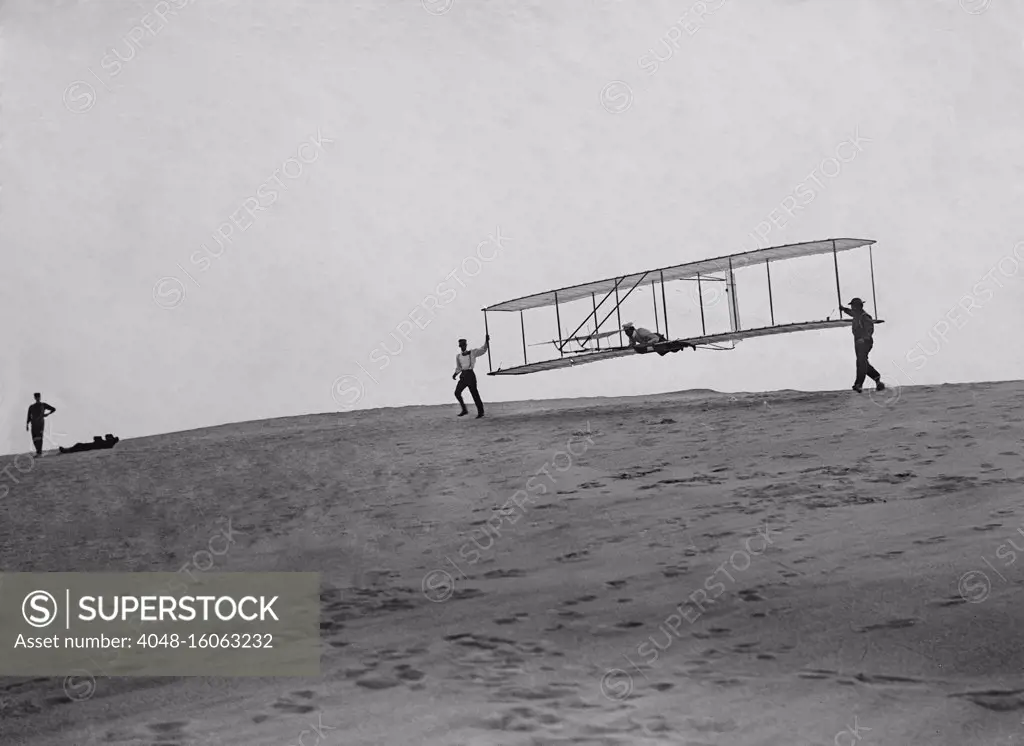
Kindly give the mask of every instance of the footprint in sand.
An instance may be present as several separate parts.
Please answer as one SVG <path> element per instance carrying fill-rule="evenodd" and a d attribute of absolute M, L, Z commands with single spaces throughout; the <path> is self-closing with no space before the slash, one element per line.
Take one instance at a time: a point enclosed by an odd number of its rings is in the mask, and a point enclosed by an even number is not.
<path fill-rule="evenodd" d="M 722 637 L 727 636 L 731 633 L 731 629 L 725 628 L 711 627 L 705 632 L 698 631 L 693 633 L 693 637 L 700 639 L 709 639 L 713 637 Z"/>
<path fill-rule="evenodd" d="M 906 481 L 915 477 L 916 475 L 910 472 L 900 472 L 895 474 L 885 474 L 872 478 L 867 478 L 863 481 L 875 483 L 897 484 Z"/>
<path fill-rule="evenodd" d="M 885 675 L 869 675 L 861 673 L 857 673 L 853 678 L 857 681 L 864 683 L 875 685 L 896 684 L 926 684 L 927 682 L 917 679 L 905 677 Z"/>
<path fill-rule="evenodd" d="M 382 662 L 391 662 L 405 660 L 422 655 L 427 652 L 426 648 L 416 646 L 400 650 L 385 648 L 375 653 L 375 660 L 367 661 L 362 668 L 345 670 L 346 678 L 355 679 L 355 684 L 363 688 L 374 690 L 394 688 L 404 683 L 415 689 L 424 689 L 423 680 L 427 674 L 414 668 L 409 663 L 396 663 L 389 675 L 378 670 Z"/>
<path fill-rule="evenodd" d="M 499 625 L 505 625 L 518 623 L 524 618 L 528 618 L 529 614 L 525 612 L 515 612 L 512 616 L 495 619 L 494 622 Z"/>
<path fill-rule="evenodd" d="M 947 539 L 944 535 L 940 535 L 925 539 L 917 540 L 913 541 L 913 544 L 923 546 L 937 544 L 947 541 Z"/>
<path fill-rule="evenodd" d="M 585 603 L 596 600 L 598 597 L 591 595 L 586 595 L 577 599 L 573 599 L 562 602 L 562 605 L 567 606 L 573 606 L 577 605 L 581 603 Z"/>
<path fill-rule="evenodd" d="M 1024 709 L 1024 688 L 1015 690 L 989 690 L 954 694 L 949 696 L 964 698 L 979 706 L 992 711 L 1005 712 Z"/>
<path fill-rule="evenodd" d="M 738 726 L 734 720 L 730 719 L 720 719 L 709 717 L 688 717 L 685 722 L 689 728 L 701 733 L 724 733 L 736 730 Z"/>
<path fill-rule="evenodd" d="M 614 628 L 619 629 L 633 629 L 643 627 L 645 623 L 631 620 L 619 622 L 614 625 Z"/>
<path fill-rule="evenodd" d="M 469 680 L 491 688 L 506 685 L 515 677 L 524 674 L 527 662 L 532 659 L 560 657 L 560 651 L 547 649 L 538 643 L 520 642 L 505 638 L 471 633 L 460 633 L 444 637 L 445 641 L 455 646 L 450 660 L 460 668 L 452 676 L 459 680 Z"/>
<path fill-rule="evenodd" d="M 674 578 L 687 575 L 689 570 L 688 566 L 684 564 L 665 568 L 662 572 L 663 576 L 667 578 Z"/>
<path fill-rule="evenodd" d="M 720 532 L 708 532 L 701 535 L 706 538 L 713 539 L 717 539 L 724 538 L 735 535 L 735 532 L 727 530 Z"/>
<path fill-rule="evenodd" d="M 502 687 L 494 692 L 492 701 L 529 701 L 558 700 L 577 694 L 579 688 L 578 684 L 565 682 L 561 683 L 550 684 L 541 684 L 529 687 L 513 686 Z"/>
<path fill-rule="evenodd" d="M 343 675 L 348 679 L 356 679 L 372 672 L 377 665 L 374 661 L 369 667 L 348 668 L 344 670 Z"/>
<path fill-rule="evenodd" d="M 188 737 L 186 730 L 187 726 L 191 724 L 187 721 L 175 721 L 169 722 L 153 723 L 148 725 L 148 729 L 154 733 L 157 743 L 161 746 L 184 746 L 194 740 Z"/>
<path fill-rule="evenodd" d="M 882 623 L 871 625 L 855 630 L 857 632 L 861 633 L 879 630 L 892 629 L 901 629 L 910 627 L 915 625 L 919 620 L 912 618 L 903 618 L 890 620 Z"/>
<path fill-rule="evenodd" d="M 946 598 L 930 602 L 931 605 L 943 607 L 957 606 L 968 602 L 960 594 Z"/>
<path fill-rule="evenodd" d="M 623 472 L 613 476 L 614 479 L 625 480 L 637 479 L 663 470 L 659 468 L 654 468 L 656 469 L 642 470 L 638 469 L 631 472 Z"/>
<path fill-rule="evenodd" d="M 577 562 L 581 561 L 589 554 L 589 550 L 582 550 L 578 552 L 570 552 L 555 558 L 559 562 Z"/>
<path fill-rule="evenodd" d="M 292 691 L 289 696 L 281 697 L 270 705 L 271 712 L 259 712 L 251 718 L 253 722 L 258 724 L 272 719 L 279 714 L 294 715 L 308 714 L 315 711 L 319 708 L 310 702 L 317 697 L 316 691 L 307 690 Z"/>
<path fill-rule="evenodd" d="M 562 718 L 555 714 L 528 707 L 514 707 L 502 713 L 497 713 L 476 722 L 476 726 L 491 730 L 518 732 L 534 732 L 541 729 L 543 725 L 562 725 Z"/>
<path fill-rule="evenodd" d="M 976 526 L 972 527 L 974 531 L 984 532 L 991 531 L 1000 528 L 1004 525 L 1000 523 L 990 523 L 983 526 Z"/>
<path fill-rule="evenodd" d="M 797 673 L 798 678 L 814 680 L 822 680 L 832 678 L 838 675 L 837 671 L 826 669 L 809 669 Z"/>
<path fill-rule="evenodd" d="M 401 682 L 397 678 L 383 675 L 372 675 L 354 681 L 356 685 L 367 689 L 376 690 L 380 690 L 394 688 L 400 686 Z"/>

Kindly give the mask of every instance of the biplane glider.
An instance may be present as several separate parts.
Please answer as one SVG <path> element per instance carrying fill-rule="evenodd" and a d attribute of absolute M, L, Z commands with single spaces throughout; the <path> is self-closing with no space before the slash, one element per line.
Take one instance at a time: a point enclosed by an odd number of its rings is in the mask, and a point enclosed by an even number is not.
<path fill-rule="evenodd" d="M 839 238 L 773 247 L 639 272 L 623 276 L 560 288 L 503 302 L 484 308 L 485 330 L 489 335 L 487 313 L 519 311 L 522 333 L 523 365 L 493 370 L 490 349 L 488 353 L 489 375 L 519 375 L 564 368 L 636 354 L 674 352 L 687 348 L 734 349 L 736 341 L 778 334 L 849 326 L 853 321 L 843 318 L 776 324 L 772 293 L 770 263 L 800 257 L 832 253 L 834 262 L 837 299 L 842 306 L 837 253 L 868 246 L 872 292 L 872 313 L 876 324 L 884 322 L 877 318 L 872 247 L 876 242 L 870 239 Z M 643 286 L 649 285 L 653 295 L 655 327 L 658 327 L 658 283 L 661 287 L 661 313 L 666 341 L 644 347 L 623 344 L 621 304 Z M 771 324 L 747 329 L 741 327 L 735 272 L 742 267 L 766 266 Z M 700 336 L 669 338 L 665 282 L 689 281 L 697 283 L 702 328 Z M 559 354 L 557 359 L 528 362 L 523 311 L 554 306 L 559 337 L 538 344 L 552 344 Z M 729 332 L 707 334 L 701 282 L 724 283 L 730 322 Z M 566 336 L 562 335 L 561 304 L 591 298 L 592 310 L 584 321 Z M 617 335 L 619 344 L 601 343 Z"/>

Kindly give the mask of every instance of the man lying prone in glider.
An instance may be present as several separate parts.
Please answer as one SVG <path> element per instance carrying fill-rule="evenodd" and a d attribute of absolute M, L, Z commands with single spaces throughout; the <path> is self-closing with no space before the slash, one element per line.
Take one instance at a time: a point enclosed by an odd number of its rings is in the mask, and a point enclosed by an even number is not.
<path fill-rule="evenodd" d="M 632 347 L 636 348 L 641 352 L 647 352 L 646 348 L 650 346 L 655 346 L 655 350 L 661 357 L 670 352 L 675 352 L 684 347 L 689 347 L 696 350 L 696 346 L 688 343 L 682 343 L 680 348 L 672 349 L 657 349 L 657 346 L 670 342 L 664 335 L 641 327 L 637 328 L 630 321 L 623 325 L 623 330 L 629 339 Z"/>

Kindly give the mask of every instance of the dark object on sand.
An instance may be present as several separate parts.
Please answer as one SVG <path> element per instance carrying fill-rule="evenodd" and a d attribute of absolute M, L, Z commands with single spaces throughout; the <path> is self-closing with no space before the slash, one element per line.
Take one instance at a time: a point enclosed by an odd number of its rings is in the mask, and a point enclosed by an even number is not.
<path fill-rule="evenodd" d="M 120 439 L 108 433 L 103 439 L 99 436 L 94 436 L 92 443 L 77 443 L 73 446 L 68 448 L 59 447 L 59 453 L 72 453 L 82 451 L 96 450 L 113 448 Z"/>

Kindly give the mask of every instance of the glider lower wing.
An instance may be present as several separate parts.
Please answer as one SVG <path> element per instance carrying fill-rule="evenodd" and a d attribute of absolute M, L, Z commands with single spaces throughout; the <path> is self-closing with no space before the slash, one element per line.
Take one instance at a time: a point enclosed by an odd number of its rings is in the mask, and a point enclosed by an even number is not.
<path fill-rule="evenodd" d="M 585 353 L 493 371 L 487 375 L 518 375 L 574 367 L 584 364 L 638 354 L 662 351 L 674 351 L 682 349 L 684 345 L 702 346 L 786 333 L 834 328 L 851 325 L 851 320 L 839 319 L 777 325 L 676 340 L 639 350 L 632 347 L 621 347 Z M 876 324 L 884 323 L 882 319 L 877 319 Z"/>
<path fill-rule="evenodd" d="M 568 338 L 567 340 L 550 340 L 543 342 L 530 344 L 531 347 L 540 346 L 544 346 L 549 344 L 553 345 L 557 348 L 561 343 L 576 342 L 584 346 L 595 340 L 603 339 L 620 334 L 620 329 L 615 331 L 603 332 L 596 334 L 592 334 L 586 337 L 577 336 Z"/>

